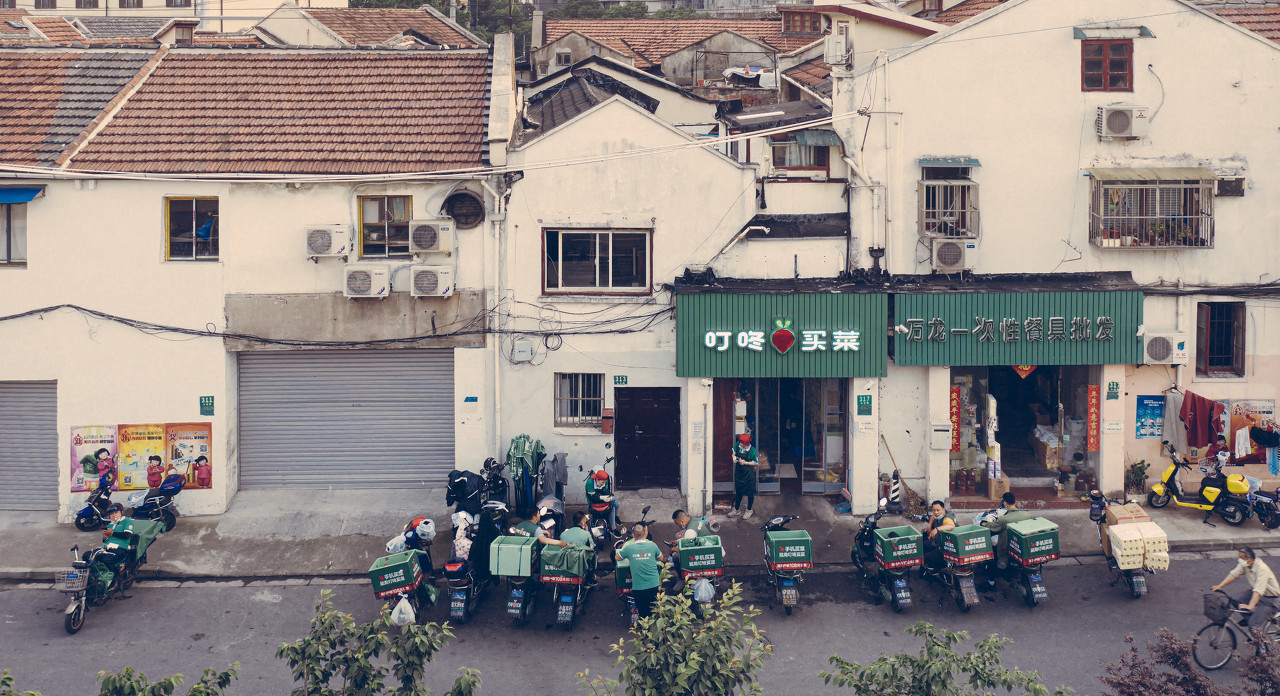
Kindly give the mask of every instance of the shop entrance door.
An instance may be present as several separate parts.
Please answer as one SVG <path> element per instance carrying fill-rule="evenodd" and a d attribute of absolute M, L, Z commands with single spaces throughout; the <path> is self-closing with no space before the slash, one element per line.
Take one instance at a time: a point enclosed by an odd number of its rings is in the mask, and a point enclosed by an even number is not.
<path fill-rule="evenodd" d="M 759 455 L 759 466 L 757 470 L 758 489 L 761 494 L 785 492 L 823 493 L 840 491 L 845 485 L 846 460 L 845 445 L 846 432 L 845 399 L 847 379 L 758 378 L 738 380 L 736 399 L 745 411 L 745 430 L 751 434 Z"/>
<path fill-rule="evenodd" d="M 681 452 L 680 388 L 615 387 L 615 413 L 616 481 L 619 488 L 673 488 L 680 486 Z"/>
<path fill-rule="evenodd" d="M 989 379 L 989 393 L 996 403 L 997 440 L 1000 445 L 1002 471 L 1010 477 L 1036 478 L 1024 484 L 1052 483 L 1048 479 L 1057 477 L 1050 472 L 1057 467 L 1057 462 L 1047 460 L 1057 452 L 1045 447 L 1046 440 L 1057 445 L 1059 426 L 1058 410 L 1061 369 L 1056 366 L 1038 366 L 1024 377 L 1008 366 L 991 366 L 988 371 Z"/>

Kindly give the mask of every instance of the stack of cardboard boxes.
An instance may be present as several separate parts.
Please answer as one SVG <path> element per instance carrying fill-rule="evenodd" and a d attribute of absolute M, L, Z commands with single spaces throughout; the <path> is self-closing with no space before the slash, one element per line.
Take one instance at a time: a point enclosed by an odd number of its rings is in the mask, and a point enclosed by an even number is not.
<path fill-rule="evenodd" d="M 1105 553 L 1114 558 L 1118 567 L 1122 570 L 1145 568 L 1153 570 L 1165 570 L 1169 569 L 1168 540 L 1166 534 L 1136 502 L 1123 505 L 1111 505 L 1106 508 L 1106 518 L 1103 527 L 1102 545 Z"/>

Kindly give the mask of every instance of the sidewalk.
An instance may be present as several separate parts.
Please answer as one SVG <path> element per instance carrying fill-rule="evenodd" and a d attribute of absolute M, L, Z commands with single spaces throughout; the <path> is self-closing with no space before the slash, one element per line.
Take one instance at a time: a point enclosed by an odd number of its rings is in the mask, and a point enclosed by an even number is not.
<path fill-rule="evenodd" d="M 158 538 L 141 573 L 143 577 L 178 578 L 259 578 L 337 576 L 364 576 L 375 559 L 383 555 L 384 543 L 415 515 L 431 514 L 439 531 L 433 551 L 436 565 L 443 564 L 453 537 L 443 488 L 408 491 L 255 490 L 238 493 L 229 510 L 223 515 L 180 518 L 175 530 Z M 728 566 L 762 568 L 762 534 L 759 529 L 772 514 L 800 515 L 789 527 L 807 530 L 814 539 L 814 560 L 817 565 L 848 564 L 854 535 L 864 515 L 837 515 L 825 498 L 810 496 L 759 496 L 752 521 L 714 517 L 721 522 L 721 536 Z M 0 513 L 0 527 L 7 541 L 0 580 L 49 580 L 54 570 L 66 568 L 72 558 L 69 549 L 76 543 L 83 549 L 100 542 L 100 534 L 79 532 L 71 524 L 53 524 L 50 513 Z M 1268 532 L 1253 518 L 1237 529 L 1215 520 L 1216 528 L 1201 524 L 1202 515 L 1188 509 L 1148 510 L 1168 534 L 1172 551 L 1209 551 L 1251 546 L 1261 548 L 1280 547 L 1280 532 Z M 653 505 L 648 518 L 659 522 L 652 529 L 656 540 L 675 536 L 670 514 L 682 502 L 676 491 L 648 490 L 620 493 L 622 521 L 637 521 L 643 505 Z M 1088 510 L 1035 511 L 1059 524 L 1062 556 L 1099 555 L 1096 525 L 1088 519 Z M 916 524 L 899 517 L 884 517 L 881 525 Z M 959 513 L 961 523 L 972 522 L 973 511 Z"/>

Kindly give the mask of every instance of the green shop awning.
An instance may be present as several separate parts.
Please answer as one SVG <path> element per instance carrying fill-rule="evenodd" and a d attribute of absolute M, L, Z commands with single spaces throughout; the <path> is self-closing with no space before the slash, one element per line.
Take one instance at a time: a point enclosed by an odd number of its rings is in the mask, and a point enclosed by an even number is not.
<path fill-rule="evenodd" d="M 1101 291 L 1097 292 L 1010 292 L 931 294 L 899 294 L 894 296 L 894 363 L 903 366 L 1058 365 L 1135 364 L 1143 362 L 1142 340 L 1136 333 L 1143 320 L 1143 297 L 1140 291 Z"/>
<path fill-rule="evenodd" d="M 887 365 L 887 295 L 880 293 L 801 293 L 777 294 L 698 293 L 677 295 L 677 375 L 684 377 L 885 377 Z"/>

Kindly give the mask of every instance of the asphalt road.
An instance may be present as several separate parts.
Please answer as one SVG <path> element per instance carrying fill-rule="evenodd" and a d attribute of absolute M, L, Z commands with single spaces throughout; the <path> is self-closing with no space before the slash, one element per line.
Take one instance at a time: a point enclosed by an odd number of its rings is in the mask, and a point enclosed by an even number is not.
<path fill-rule="evenodd" d="M 1014 639 L 1003 660 L 1007 666 L 1040 670 L 1047 686 L 1070 685 L 1077 693 L 1100 694 L 1101 661 L 1120 655 L 1127 632 L 1143 640 L 1163 626 L 1187 636 L 1204 624 L 1200 595 L 1235 565 L 1233 552 L 1176 556 L 1172 569 L 1151 579 L 1151 595 L 1134 601 L 1121 586 L 1110 588 L 1105 566 L 1066 559 L 1045 572 L 1051 599 L 1032 610 L 1015 598 L 996 597 L 962 616 L 951 603 L 939 607 L 933 587 L 913 581 L 918 605 L 902 615 L 872 604 L 861 584 L 846 573 L 811 573 L 801 587 L 802 604 L 791 617 L 767 608 L 758 620 L 775 648 L 761 680 L 767 694 L 842 693 L 821 683 L 818 674 L 833 653 L 865 664 L 883 652 L 916 651 L 918 645 L 903 629 L 920 619 L 977 636 L 995 633 Z M 292 686 L 286 664 L 274 658 L 276 646 L 304 635 L 322 585 L 280 581 L 257 583 L 140 583 L 129 598 L 89 612 L 83 631 L 71 637 L 62 630 L 63 596 L 49 589 L 27 585 L 0 585 L 0 666 L 16 674 L 18 689 L 39 689 L 47 696 L 94 694 L 97 671 L 133 666 L 153 678 L 182 673 L 192 682 L 204 668 L 242 662 L 241 676 L 230 691 L 234 694 L 287 694 Z M 608 647 L 626 632 L 607 578 L 600 586 L 611 591 L 592 596 L 587 614 L 569 634 L 556 627 L 546 601 L 533 624 L 514 629 L 492 594 L 472 622 L 455 630 L 457 638 L 442 652 L 432 669 L 431 693 L 442 693 L 463 665 L 480 670 L 486 694 L 565 694 L 577 692 L 575 672 L 589 666 L 593 673 L 616 674 Z M 336 605 L 363 621 L 373 617 L 378 606 L 365 580 L 334 585 Z M 748 597 L 760 606 L 768 602 L 767 588 L 759 577 L 747 579 Z M 442 605 L 431 610 L 430 620 L 444 620 L 448 609 Z"/>

